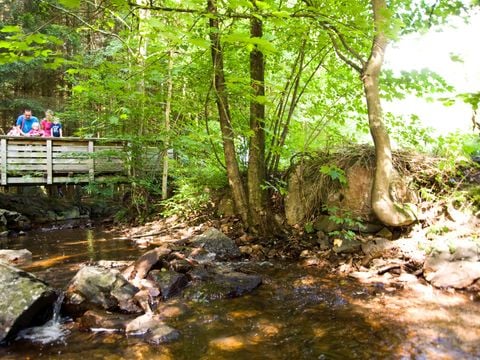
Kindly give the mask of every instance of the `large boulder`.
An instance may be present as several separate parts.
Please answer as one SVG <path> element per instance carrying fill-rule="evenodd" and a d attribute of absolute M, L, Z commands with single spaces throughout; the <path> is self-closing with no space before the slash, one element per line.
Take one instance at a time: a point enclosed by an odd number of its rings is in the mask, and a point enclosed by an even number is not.
<path fill-rule="evenodd" d="M 0 261 L 3 261 L 12 265 L 21 265 L 29 263 L 32 261 L 32 254 L 29 250 L 25 249 L 17 250 L 6 249 L 2 249 L 1 251 L 0 249 Z"/>
<path fill-rule="evenodd" d="M 316 168 L 302 164 L 297 166 L 291 173 L 288 180 L 288 194 L 285 198 L 285 215 L 289 225 L 301 224 L 311 215 L 330 209 L 335 209 L 335 213 L 329 213 L 337 217 L 347 217 L 353 219 L 358 219 L 365 223 L 378 221 L 371 207 L 371 191 L 374 177 L 373 166 L 356 163 L 344 170 L 346 185 L 342 187 L 338 181 L 319 176 L 320 168 Z M 395 174 L 391 187 L 391 194 L 395 201 L 410 203 L 418 202 L 415 194 L 408 187 L 410 180 L 406 175 L 402 177 Z M 318 223 L 317 230 L 326 231 Z"/>
<path fill-rule="evenodd" d="M 188 277 L 184 274 L 169 270 L 163 271 L 157 270 L 153 270 L 149 273 L 148 278 L 153 281 L 157 284 L 161 292 L 162 297 L 164 300 L 168 299 L 173 296 L 180 293 L 188 284 Z"/>
<path fill-rule="evenodd" d="M 109 269 L 93 266 L 86 266 L 79 270 L 70 283 L 67 289 L 63 306 L 64 310 L 74 316 L 83 314 L 87 310 L 92 309 L 117 310 L 132 313 L 139 313 L 141 311 L 133 296 L 140 290 L 127 281 L 117 269 Z"/>
<path fill-rule="evenodd" d="M 262 279 L 260 275 L 246 274 L 241 272 L 224 269 L 199 269 L 194 273 L 189 274 L 193 280 L 183 293 L 184 298 L 199 302 L 207 302 L 215 300 L 239 297 L 251 292 L 262 284 Z"/>
<path fill-rule="evenodd" d="M 5 229 L 19 231 L 29 230 L 31 227 L 31 223 L 29 219 L 21 213 L 4 209 L 0 209 L 0 225 L 1 223 L 0 229 L 5 230 Z"/>
<path fill-rule="evenodd" d="M 471 285 L 480 278 L 480 247 L 475 240 L 468 239 L 457 239 L 455 242 L 437 241 L 433 244 L 433 250 L 426 258 L 423 269 L 425 279 L 435 286 L 441 288 L 451 288 L 462 289 Z"/>
<path fill-rule="evenodd" d="M 202 234 L 197 236 L 189 243 L 193 246 L 202 248 L 208 252 L 215 255 L 215 259 L 220 260 L 229 260 L 240 257 L 242 254 L 239 248 L 234 241 L 220 231 L 214 228 L 210 228 Z"/>
<path fill-rule="evenodd" d="M 27 327 L 40 325 L 46 322 L 53 314 L 53 305 L 57 297 L 57 293 L 45 283 L 37 278 L 32 274 L 22 271 L 0 261 L 0 342 L 8 341 L 20 330 Z"/>

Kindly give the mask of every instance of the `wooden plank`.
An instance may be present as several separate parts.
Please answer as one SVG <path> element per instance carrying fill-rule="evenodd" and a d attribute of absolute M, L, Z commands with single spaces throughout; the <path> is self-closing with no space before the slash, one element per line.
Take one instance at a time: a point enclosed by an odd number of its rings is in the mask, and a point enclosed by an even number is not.
<path fill-rule="evenodd" d="M 14 171 L 41 171 L 45 172 L 46 170 L 46 164 L 41 164 L 35 163 L 37 164 L 9 164 L 8 167 L 7 172 Z"/>
<path fill-rule="evenodd" d="M 55 173 L 62 172 L 66 173 L 75 172 L 89 172 L 90 174 L 90 168 L 91 170 L 90 164 L 55 164 L 54 162 L 53 167 L 53 172 L 57 172 Z"/>
<path fill-rule="evenodd" d="M 1 184 L 3 185 L 7 185 L 7 140 L 5 139 L 1 139 L 0 144 L 0 149 L 1 169 Z"/>
<path fill-rule="evenodd" d="M 20 164 L 46 164 L 46 160 L 44 156 L 44 158 L 10 158 L 10 156 L 7 160 L 7 164 L 13 164 L 11 165 Z"/>
<path fill-rule="evenodd" d="M 54 176 L 53 181 L 53 183 L 58 184 L 64 184 L 68 183 L 72 184 L 81 183 L 88 183 L 89 179 L 88 175 L 76 175 L 72 176 Z"/>
<path fill-rule="evenodd" d="M 44 158 L 46 154 L 46 152 L 27 152 L 11 151 L 9 147 L 8 152 L 8 158 Z"/>
<path fill-rule="evenodd" d="M 88 152 L 88 148 L 87 145 L 83 146 L 66 146 L 64 145 L 60 146 L 54 145 L 53 147 L 53 151 L 56 152 L 74 152 L 72 153 L 79 152 Z"/>
<path fill-rule="evenodd" d="M 54 165 L 69 165 L 67 164 L 76 165 L 80 164 L 85 165 L 89 165 L 89 159 L 81 159 L 63 158 L 54 158 Z"/>
<path fill-rule="evenodd" d="M 46 146 L 44 145 L 40 145 L 36 146 L 32 145 L 13 145 L 9 143 L 9 151 L 29 152 L 46 152 Z"/>
<path fill-rule="evenodd" d="M 47 180 L 43 177 L 9 177 L 8 180 L 8 184 L 45 184 Z"/>

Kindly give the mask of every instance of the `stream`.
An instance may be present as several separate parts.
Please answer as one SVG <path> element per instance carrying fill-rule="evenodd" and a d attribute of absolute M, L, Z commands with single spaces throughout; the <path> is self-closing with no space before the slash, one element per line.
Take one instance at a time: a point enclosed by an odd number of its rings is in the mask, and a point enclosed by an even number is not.
<path fill-rule="evenodd" d="M 10 345 L 0 347 L 0 359 L 63 358 L 68 359 L 331 359 L 480 359 L 480 304 L 472 295 L 435 289 L 419 281 L 409 282 L 400 287 L 391 287 L 380 282 L 368 284 L 311 266 L 303 266 L 299 263 L 277 261 L 251 264 L 251 268 L 263 277 L 263 284 L 251 294 L 239 298 L 204 302 L 185 301 L 181 298 L 170 299 L 163 308 L 168 315 L 167 324 L 180 332 L 180 339 L 167 344 L 150 345 L 140 337 L 105 331 L 86 332 L 78 330 L 77 324 L 69 319 L 62 319 L 38 329 L 30 329 Z M 134 243 L 100 229 L 77 228 L 33 231 L 24 236 L 0 240 L 1 249 L 29 249 L 33 255 L 32 264 L 22 267 L 59 290 L 64 288 L 83 263 L 101 260 L 134 260 L 147 249 L 138 249 Z"/>

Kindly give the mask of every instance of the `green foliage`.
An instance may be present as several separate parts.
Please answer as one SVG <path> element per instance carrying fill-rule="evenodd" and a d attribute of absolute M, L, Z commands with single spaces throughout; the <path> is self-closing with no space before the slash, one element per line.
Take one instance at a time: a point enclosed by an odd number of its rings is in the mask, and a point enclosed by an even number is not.
<path fill-rule="evenodd" d="M 261 186 L 265 190 L 270 190 L 275 193 L 277 193 L 281 196 L 285 196 L 288 192 L 288 186 L 287 182 L 281 179 L 275 179 L 271 181 L 265 181 L 264 185 Z"/>
<path fill-rule="evenodd" d="M 182 2 L 181 6 L 192 10 L 195 15 L 189 12 L 141 12 L 132 4 L 119 0 L 98 3 L 75 0 L 61 0 L 57 2 L 43 2 L 26 10 L 12 1 L 12 15 L 0 30 L 0 90 L 15 97 L 19 89 L 35 91 L 40 73 L 55 80 L 55 97 L 69 99 L 59 114 L 76 136 L 118 138 L 130 142 L 128 162 L 131 173 L 131 209 L 118 217 L 126 216 L 131 210 L 143 219 L 148 218 L 160 192 L 161 154 L 174 148 L 174 158 L 169 160 L 169 182 L 174 196 L 162 203 L 163 214 L 194 214 L 209 205 L 208 190 L 226 187 L 222 135 L 218 122 L 217 99 L 212 84 L 212 69 L 208 28 L 209 15 L 204 12 L 205 2 L 200 0 Z M 222 45 L 233 140 L 241 171 L 246 169 L 249 159 L 248 146 L 255 129 L 250 129 L 250 101 L 266 105 L 265 125 L 267 154 L 278 158 L 278 170 L 289 167 L 292 154 L 333 147 L 341 143 L 366 142 L 369 131 L 361 83 L 357 73 L 348 66 L 334 53 L 328 31 L 334 26 L 353 52 L 365 60 L 369 54 L 373 32 L 371 10 L 366 2 L 310 1 L 261 1 L 234 0 L 218 3 L 221 18 L 219 30 Z M 458 1 L 444 2 L 430 9 L 425 2 L 392 1 L 384 14 L 388 19 L 383 29 L 391 39 L 429 24 L 442 22 L 450 13 L 459 13 Z M 394 100 L 413 93 L 424 98 L 431 93 L 452 90 L 441 77 L 426 70 L 395 75 L 385 72 L 381 96 L 388 100 Z M 432 143 L 429 130 L 421 128 L 417 116 L 406 120 L 390 117 L 389 126 L 395 142 L 400 145 L 418 148 Z M 266 95 L 253 98 L 250 79 L 249 54 L 256 47 L 268 57 L 265 79 Z M 5 109 L 16 109 L 25 103 L 38 113 L 46 107 L 45 102 L 33 103 L 26 95 L 24 100 L 2 102 Z M 346 177 L 343 169 L 325 164 L 320 171 L 335 181 L 346 186 Z M 264 33 L 262 38 L 251 37 L 247 15 L 262 20 Z M 262 188 L 285 195 L 286 185 L 280 181 L 266 181 Z M 157 150 L 157 158 L 147 158 L 145 150 L 153 143 Z M 478 106 L 478 96 L 471 94 L 462 97 L 465 102 Z M 436 150 L 455 153 L 446 139 Z M 458 151 L 474 155 L 470 144 L 463 142 Z M 179 6 L 180 2 L 165 1 L 162 6 Z M 147 167 L 157 171 L 141 175 Z"/>
<path fill-rule="evenodd" d="M 441 224 L 435 224 L 431 226 L 427 229 L 426 236 L 428 239 L 432 239 L 439 235 L 443 235 L 449 232 L 450 232 L 450 230 L 448 226 Z"/>
<path fill-rule="evenodd" d="M 306 222 L 304 225 L 305 232 L 308 234 L 311 234 L 315 232 L 314 224 L 311 222 Z"/>
<path fill-rule="evenodd" d="M 338 180 L 341 185 L 343 186 L 347 185 L 347 178 L 343 169 L 341 169 L 335 165 L 324 165 L 320 167 L 320 172 L 325 175 L 329 176 L 333 181 Z"/>
<path fill-rule="evenodd" d="M 471 162 L 471 157 L 480 154 L 480 140 L 478 136 L 473 134 L 464 134 L 457 132 L 442 136 L 437 139 L 433 152 L 438 155 L 444 158 L 444 160 L 440 165 L 443 170 L 454 170 L 458 164 L 467 163 Z"/>
<path fill-rule="evenodd" d="M 330 237 L 335 238 L 339 238 L 349 240 L 354 240 L 356 237 L 355 231 L 343 229 L 342 230 L 334 231 L 330 232 L 329 235 Z"/>
<path fill-rule="evenodd" d="M 192 217 L 207 209 L 210 203 L 210 196 L 209 191 L 195 186 L 189 183 L 180 182 L 177 186 L 176 194 L 168 199 L 161 202 L 162 209 L 161 214 L 166 217 L 175 215 L 182 219 Z"/>
<path fill-rule="evenodd" d="M 338 207 L 324 207 L 324 211 L 326 211 L 329 215 L 329 219 L 335 223 L 341 225 L 346 228 L 352 229 L 356 229 L 361 230 L 364 226 L 362 220 L 358 218 L 353 217 L 351 213 L 347 211 L 339 209 Z"/>
<path fill-rule="evenodd" d="M 402 116 L 404 117 L 396 117 L 390 113 L 386 113 L 385 116 L 386 123 L 388 127 L 393 141 L 401 148 L 412 148 L 420 151 L 430 149 L 435 140 L 433 136 L 434 128 L 423 126 L 420 118 L 416 114 L 411 114 L 410 117 Z"/>
<path fill-rule="evenodd" d="M 436 93 L 447 93 L 453 91 L 453 87 L 446 82 L 446 80 L 436 73 L 428 69 L 421 69 L 423 70 L 402 71 L 399 76 L 394 75 L 391 70 L 386 70 L 381 73 L 383 77 L 382 82 L 381 95 L 385 100 L 390 101 L 397 99 L 403 99 L 408 95 L 414 95 L 420 98 L 424 98 Z"/>
<path fill-rule="evenodd" d="M 227 185 L 226 178 L 224 171 L 212 166 L 206 166 L 205 162 L 202 166 L 191 167 L 191 164 L 177 164 L 172 170 L 172 183 L 173 195 L 166 200 L 159 203 L 160 213 L 164 216 L 168 216 L 175 215 L 183 219 L 194 216 L 208 209 L 211 205 L 211 195 L 216 190 L 224 189 Z"/>

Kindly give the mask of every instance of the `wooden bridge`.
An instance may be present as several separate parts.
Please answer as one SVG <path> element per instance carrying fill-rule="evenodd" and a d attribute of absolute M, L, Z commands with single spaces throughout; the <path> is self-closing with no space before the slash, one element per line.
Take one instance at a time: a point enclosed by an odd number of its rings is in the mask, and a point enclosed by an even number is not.
<path fill-rule="evenodd" d="M 68 184 L 83 183 L 115 177 L 124 177 L 128 175 L 127 160 L 126 162 L 128 152 L 125 151 L 125 143 L 118 141 L 110 141 L 103 139 L 53 138 L 15 137 L 0 136 L 0 171 L 1 177 L 0 185 Z"/>

